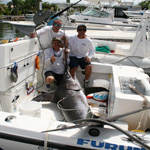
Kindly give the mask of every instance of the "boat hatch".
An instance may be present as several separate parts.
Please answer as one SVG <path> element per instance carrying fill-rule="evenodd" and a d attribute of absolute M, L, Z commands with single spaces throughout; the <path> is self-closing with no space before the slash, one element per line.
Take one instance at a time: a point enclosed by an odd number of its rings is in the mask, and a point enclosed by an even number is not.
<path fill-rule="evenodd" d="M 150 96 L 150 92 L 146 86 L 144 84 L 142 80 L 132 77 L 119 77 L 120 84 L 121 92 L 127 94 L 134 94 L 136 93 L 132 91 L 129 86 L 130 85 L 134 86 L 134 87 L 144 95 Z"/>

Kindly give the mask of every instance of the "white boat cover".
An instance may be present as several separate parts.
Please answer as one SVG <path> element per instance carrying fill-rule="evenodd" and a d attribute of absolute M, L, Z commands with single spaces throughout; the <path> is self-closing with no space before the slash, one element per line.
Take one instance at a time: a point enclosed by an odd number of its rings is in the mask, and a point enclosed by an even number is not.
<path fill-rule="evenodd" d="M 118 0 L 83 0 L 89 2 L 93 4 L 97 4 L 103 2 L 110 2 L 108 3 L 118 2 Z"/>

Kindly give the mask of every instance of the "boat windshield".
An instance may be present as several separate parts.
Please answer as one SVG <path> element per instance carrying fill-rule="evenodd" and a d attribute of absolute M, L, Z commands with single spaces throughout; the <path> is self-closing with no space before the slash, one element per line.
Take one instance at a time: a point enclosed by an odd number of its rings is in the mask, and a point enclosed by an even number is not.
<path fill-rule="evenodd" d="M 101 11 L 93 9 L 86 11 L 82 13 L 84 16 L 88 16 L 97 17 L 102 17 L 100 18 L 104 17 L 107 18 L 105 17 L 109 17 L 109 13 L 105 12 L 106 11 Z"/>

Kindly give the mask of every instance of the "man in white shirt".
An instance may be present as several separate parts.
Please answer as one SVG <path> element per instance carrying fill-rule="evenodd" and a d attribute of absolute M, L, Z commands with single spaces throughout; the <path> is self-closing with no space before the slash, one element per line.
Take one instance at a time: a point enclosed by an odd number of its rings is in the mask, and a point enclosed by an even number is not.
<path fill-rule="evenodd" d="M 45 59 L 44 72 L 46 80 L 46 86 L 49 91 L 50 87 L 50 84 L 54 82 L 56 80 L 57 85 L 59 85 L 63 77 L 64 72 L 65 68 L 65 64 L 64 61 L 65 57 L 64 52 L 68 52 L 66 48 L 64 51 L 64 49 L 60 47 L 61 41 L 62 40 L 58 37 L 54 38 L 53 37 L 52 44 L 52 48 L 49 48 L 44 51 Z"/>
<path fill-rule="evenodd" d="M 37 36 L 39 39 L 41 47 L 42 50 L 52 47 L 52 39 L 56 37 L 60 37 L 65 43 L 67 43 L 67 39 L 63 31 L 61 30 L 62 22 L 60 19 L 56 19 L 55 21 L 54 19 L 53 26 L 46 26 L 40 29 L 35 32 L 30 33 L 30 37 L 33 38 Z M 64 46 L 63 44 L 62 47 Z"/>
<path fill-rule="evenodd" d="M 84 24 L 80 24 L 79 26 L 78 24 L 77 30 L 78 34 L 70 37 L 69 40 L 69 44 L 70 52 L 69 57 L 70 55 L 70 62 L 69 64 L 70 68 L 70 72 L 73 78 L 74 78 L 75 74 L 76 70 L 77 71 L 79 65 L 82 69 L 85 69 L 85 85 L 87 85 L 88 84 L 92 69 L 91 60 L 95 53 L 95 49 L 90 38 L 85 34 L 86 32 L 86 26 Z"/>

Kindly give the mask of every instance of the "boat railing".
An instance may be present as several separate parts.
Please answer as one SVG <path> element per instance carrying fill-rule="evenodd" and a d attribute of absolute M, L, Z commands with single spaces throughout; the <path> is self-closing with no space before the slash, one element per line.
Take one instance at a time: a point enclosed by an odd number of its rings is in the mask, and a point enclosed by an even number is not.
<path fill-rule="evenodd" d="M 22 16 L 6 15 L 3 16 L 2 17 L 1 15 L 0 20 L 5 21 L 27 21 L 26 17 L 22 15 Z"/>

